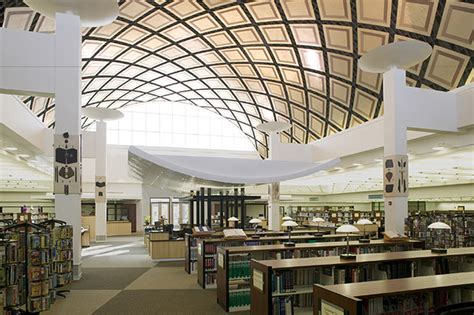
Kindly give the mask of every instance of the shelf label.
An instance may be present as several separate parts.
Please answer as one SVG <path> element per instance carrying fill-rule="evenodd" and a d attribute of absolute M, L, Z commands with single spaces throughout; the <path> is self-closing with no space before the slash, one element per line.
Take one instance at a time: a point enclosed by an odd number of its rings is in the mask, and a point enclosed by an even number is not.
<path fill-rule="evenodd" d="M 200 255 L 201 257 L 202 253 L 202 245 L 200 242 L 197 247 L 198 255 Z"/>
<path fill-rule="evenodd" d="M 344 315 L 344 309 L 331 303 L 326 301 L 322 299 L 321 302 L 321 315 Z"/>
<path fill-rule="evenodd" d="M 220 253 L 218 253 L 218 266 L 224 269 L 224 255 Z"/>
<path fill-rule="evenodd" d="M 253 271 L 253 285 L 254 287 L 262 292 L 264 292 L 264 281 L 263 272 L 255 269 Z"/>

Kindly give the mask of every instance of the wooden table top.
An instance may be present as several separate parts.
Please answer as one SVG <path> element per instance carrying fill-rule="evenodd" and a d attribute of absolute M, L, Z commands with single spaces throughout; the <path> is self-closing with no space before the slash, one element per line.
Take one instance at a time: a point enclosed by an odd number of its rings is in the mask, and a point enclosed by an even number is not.
<path fill-rule="evenodd" d="M 273 251 L 296 250 L 305 250 L 312 249 L 316 250 L 321 249 L 341 247 L 345 247 L 348 243 L 346 241 L 328 242 L 322 241 L 324 242 L 312 243 L 296 243 L 294 247 L 285 247 L 284 244 L 266 245 L 242 246 L 226 247 L 222 247 L 226 250 L 231 254 L 250 252 Z M 411 244 L 420 243 L 420 241 L 414 240 L 405 241 L 407 240 L 387 242 L 381 239 L 379 240 L 373 240 L 369 243 L 360 243 L 357 241 L 350 241 L 349 244 L 351 246 L 363 247 L 372 246 L 395 245 L 406 244 Z M 292 239 L 298 239 L 296 238 L 292 237 Z"/>
<path fill-rule="evenodd" d="M 469 247 L 465 248 L 450 248 L 446 254 L 442 254 L 432 253 L 431 250 L 418 250 L 382 253 L 364 254 L 360 254 L 353 260 L 346 260 L 342 259 L 338 256 L 316 257 L 310 258 L 288 259 L 279 259 L 258 261 L 259 264 L 270 267 L 274 270 L 295 269 L 302 268 L 347 265 L 367 264 L 368 263 L 384 262 L 406 260 L 415 260 L 432 258 L 443 257 L 470 256 L 474 256 L 474 247 Z"/>
<path fill-rule="evenodd" d="M 375 281 L 355 283 L 323 286 L 325 287 L 323 288 L 329 290 L 341 295 L 348 296 L 361 299 L 392 295 L 418 292 L 422 291 L 457 287 L 469 285 L 474 285 L 474 272 L 463 272 L 457 273 L 407 278 Z"/>

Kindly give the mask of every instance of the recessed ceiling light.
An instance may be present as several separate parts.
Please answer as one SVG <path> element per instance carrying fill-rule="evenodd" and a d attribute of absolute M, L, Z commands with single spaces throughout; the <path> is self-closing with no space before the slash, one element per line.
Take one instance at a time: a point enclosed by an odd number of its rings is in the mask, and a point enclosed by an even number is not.
<path fill-rule="evenodd" d="M 27 158 L 31 156 L 27 154 L 26 154 L 18 154 L 17 156 L 21 158 Z"/>
<path fill-rule="evenodd" d="M 353 163 L 352 165 L 356 167 L 362 166 L 362 164 L 360 163 Z"/>
<path fill-rule="evenodd" d="M 14 151 L 18 150 L 18 148 L 11 146 L 9 147 L 5 147 L 4 149 L 8 151 Z"/>
<path fill-rule="evenodd" d="M 383 160 L 379 158 L 377 158 L 373 160 L 376 162 L 383 162 Z"/>
<path fill-rule="evenodd" d="M 434 146 L 436 147 L 432 147 L 432 149 L 437 151 L 441 151 L 446 149 L 446 147 L 440 146 Z"/>

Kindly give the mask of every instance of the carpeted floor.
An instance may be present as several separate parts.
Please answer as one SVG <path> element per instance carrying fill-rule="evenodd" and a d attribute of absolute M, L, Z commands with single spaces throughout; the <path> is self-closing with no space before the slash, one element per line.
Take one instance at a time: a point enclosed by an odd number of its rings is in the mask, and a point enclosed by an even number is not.
<path fill-rule="evenodd" d="M 67 294 L 67 299 L 57 299 L 50 311 L 41 314 L 48 315 L 127 315 L 131 314 L 142 315 L 152 314 L 169 315 L 215 315 L 226 314 L 217 303 L 215 290 L 203 290 L 198 286 L 196 275 L 189 275 L 184 272 L 184 261 L 154 261 L 149 257 L 143 244 L 143 237 L 117 237 L 111 238 L 107 241 L 83 250 L 83 276 L 81 280 L 75 282 L 70 286 L 71 292 Z M 242 312 L 237 315 L 248 314 L 248 312 Z"/>

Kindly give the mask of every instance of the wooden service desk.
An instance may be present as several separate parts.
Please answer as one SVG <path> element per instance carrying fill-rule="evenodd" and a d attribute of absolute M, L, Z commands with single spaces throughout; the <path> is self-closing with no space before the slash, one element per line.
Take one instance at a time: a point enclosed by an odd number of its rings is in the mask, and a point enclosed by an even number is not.
<path fill-rule="evenodd" d="M 151 240 L 150 238 L 149 245 L 149 253 L 152 259 L 184 259 L 185 253 L 185 244 L 184 239 L 180 240 Z"/>
<path fill-rule="evenodd" d="M 313 314 L 319 314 L 322 309 L 324 315 L 329 308 L 333 314 L 362 315 L 368 311 L 363 311 L 364 304 L 369 306 L 368 314 L 374 313 L 370 308 L 374 306 L 366 300 L 383 297 L 396 296 L 402 294 L 407 295 L 425 292 L 433 292 L 436 297 L 439 292 L 461 287 L 468 287 L 474 285 L 474 272 L 463 272 L 459 273 L 436 275 L 409 278 L 373 281 L 368 285 L 365 283 L 357 283 L 322 286 L 318 284 L 314 284 L 313 303 Z M 434 298 L 433 303 L 435 307 L 445 306 L 442 299 Z M 395 310 L 394 313 L 401 314 L 404 312 Z"/>
<path fill-rule="evenodd" d="M 107 236 L 127 235 L 131 235 L 132 234 L 131 227 L 131 222 L 127 221 L 107 221 Z"/>

